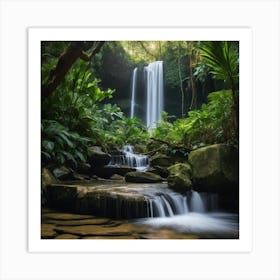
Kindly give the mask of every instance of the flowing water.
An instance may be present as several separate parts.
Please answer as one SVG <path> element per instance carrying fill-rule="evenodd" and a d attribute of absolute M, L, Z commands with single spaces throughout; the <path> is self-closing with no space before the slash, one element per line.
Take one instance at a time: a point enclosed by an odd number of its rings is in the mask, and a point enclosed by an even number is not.
<path fill-rule="evenodd" d="M 221 238 L 238 238 L 239 234 L 239 223 L 238 214 L 224 212 L 219 209 L 219 198 L 217 194 L 207 193 L 199 193 L 195 191 L 190 191 L 184 195 L 174 192 L 168 188 L 161 188 L 160 192 L 156 188 L 153 190 L 149 188 L 143 192 L 148 196 L 147 211 L 147 218 L 137 219 L 136 224 L 159 229 L 171 229 L 178 233 L 194 234 L 200 237 Z"/>
<path fill-rule="evenodd" d="M 131 86 L 130 118 L 136 117 L 140 118 L 146 125 L 150 131 L 155 128 L 157 124 L 161 119 L 161 114 L 163 110 L 164 102 L 164 94 L 163 71 L 163 61 L 155 61 L 146 66 L 142 74 L 144 78 L 144 84 L 145 98 L 142 98 L 143 92 L 137 89 L 138 82 L 142 80 L 142 76 L 138 73 L 138 69 L 136 68 L 132 71 Z"/>
<path fill-rule="evenodd" d="M 148 169 L 149 165 L 149 160 L 147 155 L 137 154 L 135 154 L 133 150 L 133 146 L 128 145 L 123 147 L 123 149 L 122 154 L 118 155 L 112 155 L 111 161 L 110 161 L 109 165 L 118 166 L 126 166 L 134 168 L 138 171 L 144 171 Z"/>
<path fill-rule="evenodd" d="M 163 61 L 157 61 L 150 64 L 144 68 L 146 73 L 147 96 L 146 117 L 146 123 L 147 127 L 151 130 L 156 127 L 157 123 L 161 120 L 161 114 L 163 110 Z"/>
<path fill-rule="evenodd" d="M 130 118 L 133 118 L 135 113 L 135 108 L 136 104 L 135 102 L 136 90 L 137 82 L 136 84 L 137 78 L 137 70 L 139 69 L 135 68 L 133 71 L 132 78 L 131 95 L 131 107 Z"/>
<path fill-rule="evenodd" d="M 169 188 L 167 182 L 147 184 L 139 183 L 129 183 L 121 181 L 99 180 L 81 183 L 78 186 L 76 181 L 68 185 L 62 185 L 63 190 L 75 187 L 78 194 L 75 204 L 74 212 L 88 214 L 92 214 L 98 217 L 102 217 L 111 218 L 116 221 L 117 219 L 119 225 L 131 224 L 138 232 L 137 236 L 141 236 L 145 232 L 142 238 L 170 238 L 174 239 L 179 238 L 190 238 L 189 236 L 196 238 L 233 238 L 235 239 L 239 237 L 239 217 L 237 213 L 231 213 L 223 211 L 219 206 L 221 197 L 213 193 L 199 193 L 193 190 L 183 193 L 178 193 Z M 54 200 L 49 206 L 60 209 L 62 203 L 58 200 L 56 205 Z M 124 232 L 124 235 L 131 234 L 131 228 L 128 232 Z M 72 204 L 71 203 L 73 199 L 71 195 L 68 205 Z M 58 185 L 55 190 L 59 191 L 60 186 Z M 50 189 L 54 191 L 54 186 Z"/>

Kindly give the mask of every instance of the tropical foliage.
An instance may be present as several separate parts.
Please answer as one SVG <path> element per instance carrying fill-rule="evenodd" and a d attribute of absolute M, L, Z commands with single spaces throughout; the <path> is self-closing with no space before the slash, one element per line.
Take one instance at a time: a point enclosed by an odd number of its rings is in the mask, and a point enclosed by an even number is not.
<path fill-rule="evenodd" d="M 137 42 L 96 42 L 92 45 L 100 47 L 93 58 L 86 61 L 78 58 L 58 84 L 52 94 L 42 100 L 42 120 L 41 124 L 42 148 L 42 164 L 78 166 L 82 162 L 87 162 L 87 150 L 90 145 L 99 145 L 106 151 L 120 148 L 125 145 L 147 144 L 151 138 L 164 141 L 172 146 L 192 148 L 197 146 L 215 143 L 238 143 L 238 117 L 239 55 L 238 42 L 229 42 L 219 41 L 213 42 L 155 41 Z M 125 87 L 116 88 L 118 84 L 128 80 L 132 70 L 136 65 L 140 68 L 155 60 L 164 60 L 164 75 L 167 104 L 172 103 L 175 98 L 182 104 L 173 110 L 177 113 L 162 112 L 162 120 L 150 135 L 145 125 L 137 118 L 128 118 L 123 106 L 116 104 L 114 97 L 116 93 L 120 96 L 127 94 Z M 42 42 L 42 65 L 41 69 L 42 85 L 50 81 L 51 73 L 58 65 L 62 55 L 72 42 Z M 112 83 L 112 87 L 108 85 L 108 80 Z M 124 102 L 128 104 L 128 100 L 124 98 Z"/>
<path fill-rule="evenodd" d="M 166 116 L 163 120 L 153 132 L 153 137 L 157 139 L 162 139 L 174 145 L 183 145 L 191 148 L 203 145 L 217 143 L 230 143 L 234 142 L 234 135 L 230 116 L 231 116 L 232 97 L 231 92 L 227 90 L 228 91 L 221 91 L 210 93 L 208 96 L 209 103 L 203 104 L 201 109 L 197 110 L 193 110 L 188 113 L 188 117 L 179 119 L 172 123 L 167 121 Z"/>
<path fill-rule="evenodd" d="M 71 131 L 61 124 L 56 121 L 52 120 L 42 120 L 41 129 L 42 133 L 41 134 L 42 138 L 41 149 L 42 159 L 43 163 L 48 164 L 67 164 L 72 166 L 77 167 L 78 163 L 86 161 L 87 148 L 90 143 L 91 142 L 89 138 L 83 137 L 76 132 Z"/>
<path fill-rule="evenodd" d="M 238 91 L 239 83 L 239 46 L 238 42 L 224 41 L 206 41 L 208 42 L 203 42 L 197 46 L 201 50 L 201 54 L 209 68 L 216 79 L 224 81 L 227 87 L 231 89 L 232 97 L 232 120 L 234 128 L 235 134 L 236 142 L 238 142 L 239 132 L 239 97 L 238 98 L 239 90 Z"/>

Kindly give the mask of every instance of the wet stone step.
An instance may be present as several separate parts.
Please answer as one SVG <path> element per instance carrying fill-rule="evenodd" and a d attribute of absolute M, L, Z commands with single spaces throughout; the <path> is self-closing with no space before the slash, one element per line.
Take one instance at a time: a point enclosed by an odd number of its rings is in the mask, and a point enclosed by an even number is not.
<path fill-rule="evenodd" d="M 46 224 L 53 224 L 57 226 L 71 226 L 90 225 L 105 225 L 111 220 L 107 219 L 98 218 L 94 219 L 89 219 L 71 220 L 61 220 L 49 219 L 42 221 Z"/>
<path fill-rule="evenodd" d="M 43 213 L 43 218 L 46 219 L 62 220 L 77 220 L 79 221 L 83 219 L 89 219 L 95 217 L 91 215 L 83 215 L 67 213 L 51 212 L 46 212 L 48 213 Z M 50 209 L 49 211 L 51 211 Z"/>
<path fill-rule="evenodd" d="M 135 228 L 131 225 L 122 225 L 118 227 L 114 228 L 105 228 L 100 226 L 88 225 L 83 225 L 85 226 L 72 227 L 70 226 L 56 227 L 55 230 L 58 233 L 69 234 L 81 236 L 118 236 L 133 235 L 133 232 L 135 232 Z"/>

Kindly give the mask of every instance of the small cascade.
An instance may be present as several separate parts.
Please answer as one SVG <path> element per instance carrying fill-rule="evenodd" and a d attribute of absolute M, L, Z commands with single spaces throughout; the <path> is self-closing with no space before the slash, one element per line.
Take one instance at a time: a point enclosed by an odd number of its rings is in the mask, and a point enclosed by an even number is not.
<path fill-rule="evenodd" d="M 205 208 L 204 203 L 199 193 L 194 191 L 192 191 L 191 199 L 191 203 L 190 207 L 193 212 L 197 212 L 201 213 L 205 212 Z"/>
<path fill-rule="evenodd" d="M 121 155 L 113 155 L 109 164 L 109 165 L 113 165 L 122 166 L 122 165 L 127 166 L 134 168 L 138 171 L 145 171 L 149 166 L 149 160 L 147 155 L 137 154 L 135 154 L 133 150 L 133 146 L 123 146 L 123 151 Z"/>
<path fill-rule="evenodd" d="M 131 105 L 130 118 L 133 118 L 134 116 L 135 106 L 136 88 L 137 82 L 136 84 L 137 78 L 137 69 L 136 67 L 133 71 L 132 77 L 131 92 Z"/>
<path fill-rule="evenodd" d="M 170 190 L 165 192 L 153 196 L 148 199 L 147 208 L 148 206 L 148 217 L 171 217 L 177 215 L 182 215 L 186 214 L 190 212 L 202 213 L 207 211 L 211 211 L 216 210 L 216 205 L 211 204 L 211 200 L 212 202 L 214 196 L 217 203 L 217 198 L 215 194 L 204 194 L 204 200 L 199 192 L 193 191 L 189 192 L 189 194 L 185 196 L 181 195 Z"/>

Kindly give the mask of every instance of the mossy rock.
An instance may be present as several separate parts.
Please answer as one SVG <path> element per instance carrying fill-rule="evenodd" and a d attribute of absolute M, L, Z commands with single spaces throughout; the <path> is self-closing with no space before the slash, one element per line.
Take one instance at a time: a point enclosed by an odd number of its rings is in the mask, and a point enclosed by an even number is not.
<path fill-rule="evenodd" d="M 162 154 L 156 154 L 150 158 L 150 162 L 151 166 L 155 166 L 168 167 L 175 163 L 174 159 L 166 155 Z"/>
<path fill-rule="evenodd" d="M 159 175 L 149 172 L 130 172 L 126 174 L 125 178 L 126 182 L 141 183 L 153 183 L 160 182 L 163 180 Z"/>
<path fill-rule="evenodd" d="M 101 147 L 97 146 L 93 146 L 88 148 L 88 161 L 91 166 L 102 166 L 106 165 L 110 162 L 111 158 L 111 155 L 102 151 Z"/>
<path fill-rule="evenodd" d="M 193 178 L 195 185 L 195 189 L 198 191 L 205 191 L 216 192 L 221 193 L 234 192 L 238 191 L 239 173 L 239 160 L 238 149 L 232 145 L 220 144 L 217 144 L 208 146 L 192 151 L 189 155 L 189 163 L 191 164 L 193 172 Z"/>
<path fill-rule="evenodd" d="M 167 179 L 169 187 L 175 190 L 180 192 L 184 192 L 190 190 L 192 187 L 192 182 L 191 177 L 192 171 L 191 166 L 187 163 L 178 163 L 168 168 L 169 175 Z"/>

